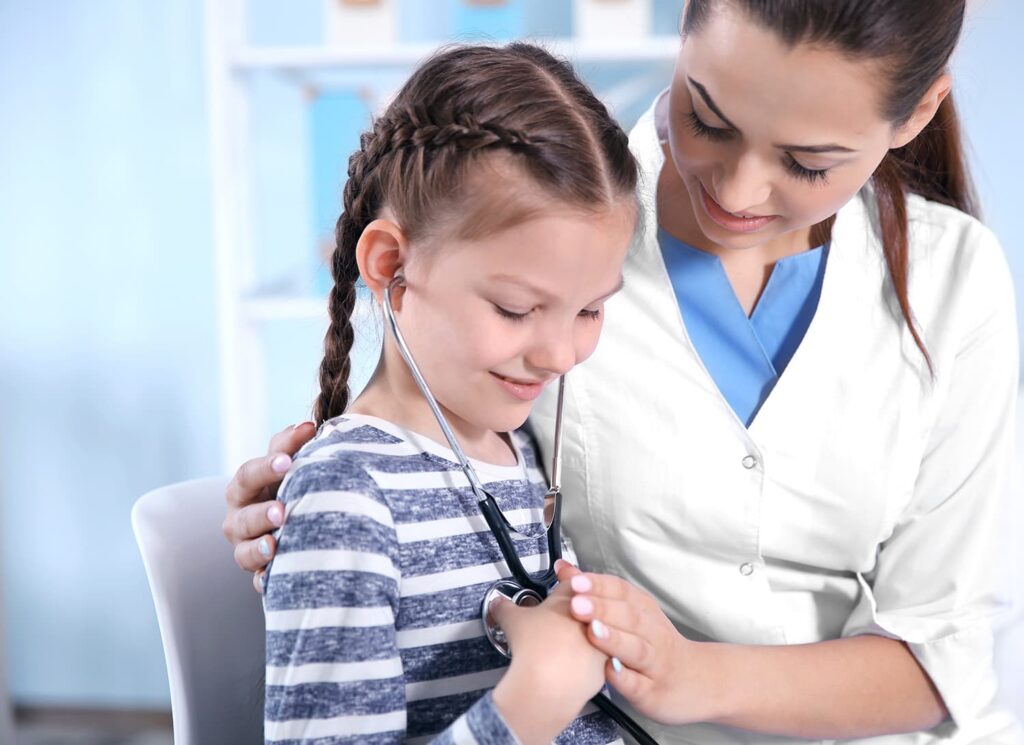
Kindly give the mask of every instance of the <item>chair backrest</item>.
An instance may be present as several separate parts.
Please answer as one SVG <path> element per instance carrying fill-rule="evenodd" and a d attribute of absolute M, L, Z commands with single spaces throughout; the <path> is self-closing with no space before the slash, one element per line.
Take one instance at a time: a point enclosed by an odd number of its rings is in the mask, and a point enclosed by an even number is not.
<path fill-rule="evenodd" d="M 227 478 L 210 478 L 174 484 L 151 491 L 139 498 L 132 509 L 132 525 L 143 559 L 154 600 L 169 677 L 175 745 L 247 745 L 263 742 L 263 690 L 265 655 L 264 617 L 260 597 L 253 589 L 250 577 L 235 565 L 232 550 L 220 531 L 225 511 L 224 492 Z"/>

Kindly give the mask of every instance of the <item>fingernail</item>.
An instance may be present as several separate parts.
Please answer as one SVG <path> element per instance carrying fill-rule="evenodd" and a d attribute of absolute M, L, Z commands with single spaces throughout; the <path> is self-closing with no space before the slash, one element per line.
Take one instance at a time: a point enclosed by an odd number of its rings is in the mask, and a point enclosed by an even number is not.
<path fill-rule="evenodd" d="M 270 547 L 269 543 L 266 538 L 262 538 L 259 542 L 258 547 L 259 553 L 265 558 L 270 558 Z"/>
<path fill-rule="evenodd" d="M 267 516 L 270 522 L 274 525 L 280 527 L 283 522 L 283 511 L 279 503 L 275 503 L 270 506 L 267 511 Z"/>
<path fill-rule="evenodd" d="M 315 427 L 315 422 L 311 420 L 305 420 L 305 421 L 299 423 L 299 424 L 295 425 L 295 429 L 299 429 L 298 428 L 308 424 Z"/>
<path fill-rule="evenodd" d="M 274 472 L 281 474 L 286 473 L 291 465 L 291 458 L 285 454 L 278 454 L 271 462 L 271 467 Z"/>
<path fill-rule="evenodd" d="M 570 584 L 573 590 L 577 592 L 587 592 L 591 590 L 593 586 L 591 580 L 584 575 L 577 575 L 571 579 Z"/>
<path fill-rule="evenodd" d="M 608 636 L 608 632 L 607 627 L 596 618 L 592 620 L 590 625 L 592 632 L 597 639 L 606 639 Z"/>
<path fill-rule="evenodd" d="M 571 601 L 572 610 L 577 614 L 581 615 L 585 615 L 593 612 L 594 607 L 592 602 L 588 598 L 581 596 L 574 596 Z"/>
<path fill-rule="evenodd" d="M 622 672 L 623 667 L 621 661 L 616 657 L 611 657 L 611 664 L 615 673 L 618 674 Z"/>

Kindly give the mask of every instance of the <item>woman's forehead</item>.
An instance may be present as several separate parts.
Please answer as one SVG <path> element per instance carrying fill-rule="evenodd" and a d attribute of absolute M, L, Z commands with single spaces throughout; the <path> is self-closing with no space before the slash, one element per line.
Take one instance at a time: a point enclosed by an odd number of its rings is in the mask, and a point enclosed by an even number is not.
<path fill-rule="evenodd" d="M 803 137 L 835 139 L 841 133 L 854 140 L 885 123 L 882 115 L 882 84 L 881 65 L 869 61 L 852 59 L 835 48 L 810 44 L 787 45 L 772 31 L 751 20 L 742 11 L 723 9 L 712 14 L 697 32 L 684 38 L 674 85 L 685 85 L 693 90 L 692 80 L 698 82 L 733 124 L 743 131 L 782 128 L 791 132 L 774 132 L 791 138 L 793 129 Z"/>

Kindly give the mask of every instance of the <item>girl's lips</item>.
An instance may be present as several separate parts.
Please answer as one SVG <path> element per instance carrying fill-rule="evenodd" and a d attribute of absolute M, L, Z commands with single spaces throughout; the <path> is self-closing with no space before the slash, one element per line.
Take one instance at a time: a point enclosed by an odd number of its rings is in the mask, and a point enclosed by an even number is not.
<path fill-rule="evenodd" d="M 523 401 L 531 401 L 536 399 L 541 393 L 546 382 L 525 382 L 513 380 L 502 376 L 496 373 L 491 372 L 502 388 L 514 397 Z"/>
<path fill-rule="evenodd" d="M 712 198 L 701 184 L 701 200 L 705 210 L 711 220 L 723 228 L 733 232 L 748 233 L 757 231 L 776 219 L 777 215 L 750 217 L 740 217 L 725 210 Z"/>

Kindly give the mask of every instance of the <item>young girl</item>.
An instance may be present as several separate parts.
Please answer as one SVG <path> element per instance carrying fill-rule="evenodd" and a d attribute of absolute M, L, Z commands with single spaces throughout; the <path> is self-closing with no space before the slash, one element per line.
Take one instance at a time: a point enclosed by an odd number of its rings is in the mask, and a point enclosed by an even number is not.
<path fill-rule="evenodd" d="M 480 619 L 485 588 L 508 572 L 455 458 L 389 333 L 377 369 L 363 393 L 351 403 L 347 387 L 357 280 L 361 278 L 378 302 L 396 277 L 402 277 L 392 297 L 396 319 L 415 359 L 467 455 L 508 519 L 536 538 L 516 542 L 520 557 L 531 572 L 548 564 L 541 513 L 546 486 L 529 438 L 517 432 L 544 387 L 590 355 L 598 341 L 605 301 L 621 287 L 621 268 L 637 220 L 636 168 L 623 132 L 568 66 L 537 48 L 516 43 L 506 48 L 464 47 L 438 54 L 417 71 L 361 140 L 361 149 L 352 156 L 332 264 L 334 281 L 316 411 L 319 434 L 299 454 L 279 493 L 288 515 L 266 583 L 267 658 L 265 735 L 268 742 L 542 742 L 605 743 L 619 740 L 612 722 L 585 702 L 602 688 L 605 657 L 588 644 L 582 627 L 568 616 L 568 587 L 556 590 L 538 609 L 525 610 L 506 603 L 495 611 L 514 651 L 511 666 L 488 642 Z"/>

